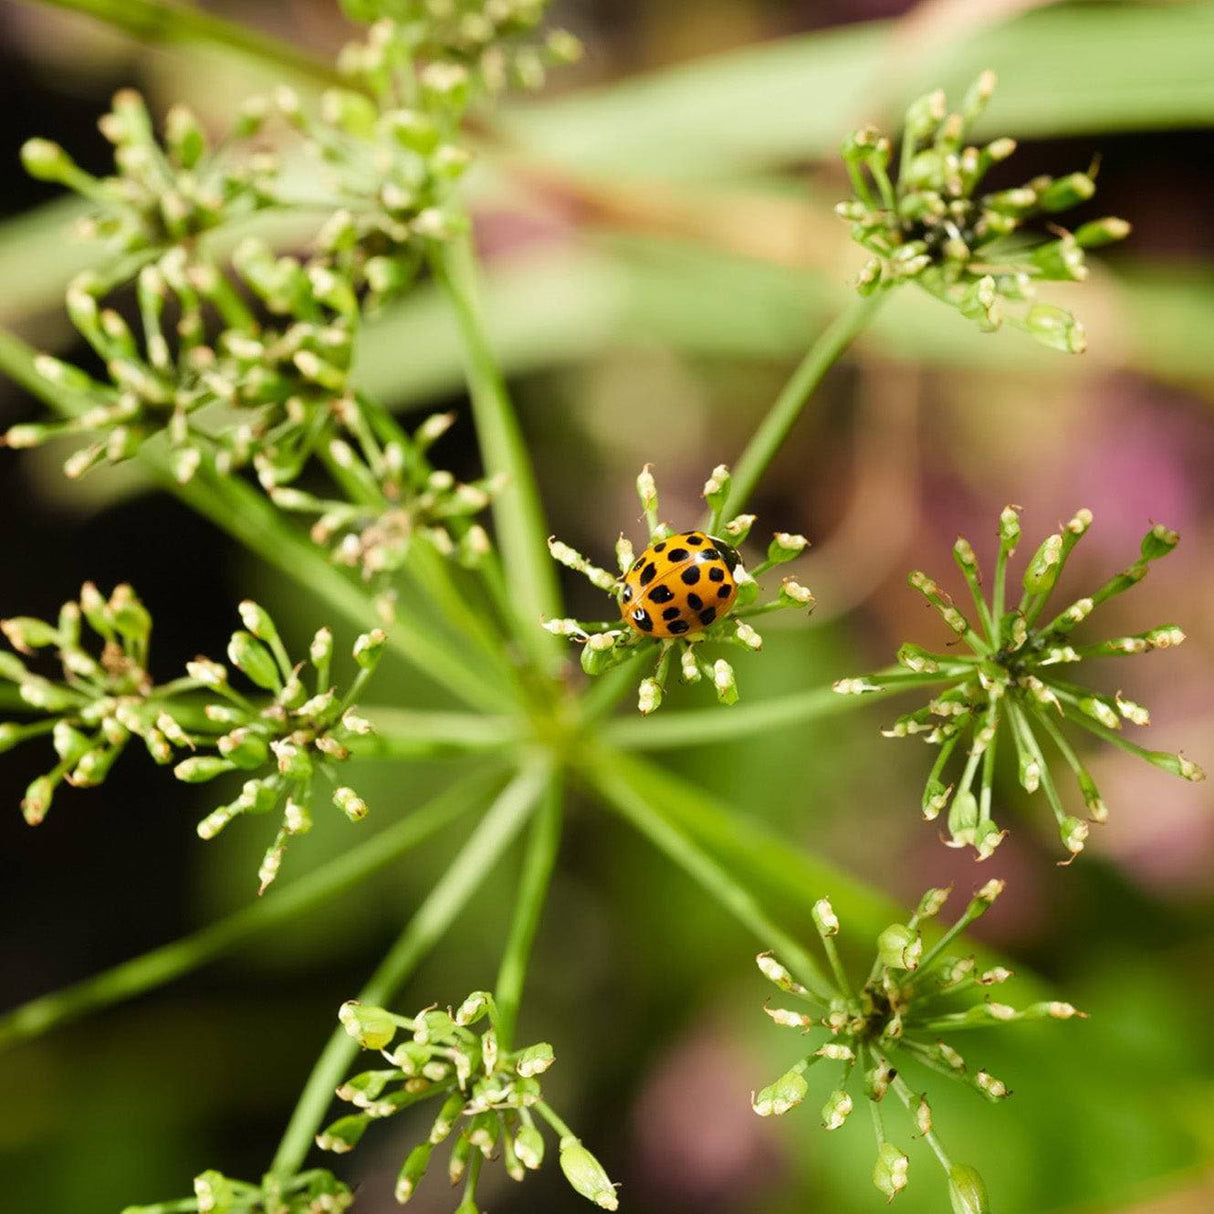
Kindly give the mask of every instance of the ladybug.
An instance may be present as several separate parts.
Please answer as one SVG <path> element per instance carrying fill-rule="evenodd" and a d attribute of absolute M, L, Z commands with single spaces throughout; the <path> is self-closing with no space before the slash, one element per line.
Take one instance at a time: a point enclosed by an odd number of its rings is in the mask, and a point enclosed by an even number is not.
<path fill-rule="evenodd" d="M 734 605 L 739 589 L 734 574 L 741 561 L 736 551 L 726 543 L 701 531 L 691 531 L 667 537 L 651 545 L 638 557 L 623 578 L 621 597 L 622 618 L 639 634 L 668 639 L 699 631 L 725 616 Z"/>

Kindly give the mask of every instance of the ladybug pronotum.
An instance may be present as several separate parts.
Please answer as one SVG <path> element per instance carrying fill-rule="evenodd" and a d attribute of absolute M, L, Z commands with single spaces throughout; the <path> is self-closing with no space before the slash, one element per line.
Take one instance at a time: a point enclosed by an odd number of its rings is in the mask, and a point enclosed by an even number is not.
<path fill-rule="evenodd" d="M 733 607 L 739 589 L 734 574 L 741 561 L 731 546 L 701 531 L 692 531 L 667 537 L 651 545 L 637 558 L 624 576 L 621 603 L 623 619 L 639 634 L 661 638 L 677 637 L 702 630 L 726 615 Z"/>

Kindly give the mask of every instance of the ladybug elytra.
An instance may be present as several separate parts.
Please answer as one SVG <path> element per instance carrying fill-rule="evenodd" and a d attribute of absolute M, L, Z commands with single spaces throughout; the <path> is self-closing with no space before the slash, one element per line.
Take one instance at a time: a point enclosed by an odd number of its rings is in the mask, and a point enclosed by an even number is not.
<path fill-rule="evenodd" d="M 733 607 L 739 589 L 734 574 L 741 562 L 736 551 L 723 541 L 700 531 L 691 531 L 671 536 L 656 542 L 639 555 L 625 575 L 621 601 L 623 619 L 640 634 L 666 639 L 700 631 L 726 615 Z"/>

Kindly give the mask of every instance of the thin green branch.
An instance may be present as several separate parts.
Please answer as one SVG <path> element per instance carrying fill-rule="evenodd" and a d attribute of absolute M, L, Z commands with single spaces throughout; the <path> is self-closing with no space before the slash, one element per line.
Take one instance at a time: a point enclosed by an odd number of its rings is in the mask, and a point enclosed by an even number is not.
<path fill-rule="evenodd" d="M 523 768 L 492 805 L 447 870 L 426 897 L 358 996 L 360 1002 L 377 1005 L 386 1003 L 444 933 L 513 840 L 549 779 L 549 766 L 540 759 Z M 303 1163 L 336 1089 L 360 1047 L 340 1026 L 331 1035 L 307 1081 L 273 1161 L 269 1173 L 282 1181 L 294 1175 Z"/>
<path fill-rule="evenodd" d="M 539 627 L 540 620 L 561 615 L 561 599 L 555 569 L 544 542 L 549 533 L 530 459 L 509 394 L 487 337 L 481 312 L 475 255 L 470 235 L 441 243 L 433 257 L 434 270 L 450 301 L 459 327 L 471 404 L 486 475 L 505 477 L 506 483 L 494 497 L 493 508 L 498 542 L 502 551 L 508 581 L 518 614 L 516 624 L 522 641 L 544 669 L 551 670 L 561 660 L 559 641 Z"/>
<path fill-rule="evenodd" d="M 905 689 L 898 685 L 859 695 L 841 695 L 828 688 L 817 688 L 755 703 L 743 703 L 726 711 L 719 708 L 695 709 L 647 718 L 628 717 L 610 721 L 604 727 L 604 736 L 613 744 L 628 749 L 671 749 L 687 746 L 716 744 L 838 715 L 890 698 Z"/>
<path fill-rule="evenodd" d="M 318 85 L 340 85 L 350 87 L 344 77 L 330 64 L 278 38 L 227 20 L 202 9 L 161 0 L 36 0 L 40 4 L 81 13 L 123 31 L 138 40 L 154 44 L 183 42 L 208 43 L 230 49 L 312 81 Z"/>
<path fill-rule="evenodd" d="M 512 1048 L 526 970 L 557 855 L 562 831 L 562 787 L 555 775 L 550 782 L 534 818 L 526 848 L 511 927 L 497 976 L 495 996 L 498 1018 L 497 1027 L 500 1047 L 505 1051 Z"/>
<path fill-rule="evenodd" d="M 808 400 L 825 375 L 867 325 L 884 297 L 880 293 L 858 298 L 828 326 L 810 348 L 755 432 L 733 468 L 730 493 L 722 512 L 724 519 L 732 518 L 743 510 L 762 476 L 780 449 Z"/>
<path fill-rule="evenodd" d="M 516 744 L 522 736 L 522 725 L 518 718 L 432 710 L 417 710 L 373 704 L 358 705 L 358 714 L 370 720 L 375 729 L 375 734 L 349 738 L 345 744 L 354 756 L 360 758 L 392 759 L 498 749 Z"/>
<path fill-rule="evenodd" d="M 814 994 L 828 1002 L 833 996 L 833 988 L 817 963 L 792 936 L 776 925 L 749 890 L 743 887 L 725 867 L 706 851 L 702 850 L 663 808 L 644 780 L 638 780 L 630 767 L 608 752 L 588 769 L 587 774 L 601 795 L 652 843 L 683 869 L 750 931 L 763 947 L 772 949 L 802 983 Z"/>
<path fill-rule="evenodd" d="M 492 786 L 501 782 L 501 774 L 478 771 L 459 782 L 397 823 L 311 873 L 274 889 L 272 894 L 187 937 L 148 952 L 76 984 L 32 1000 L 0 1017 L 0 1050 L 96 1011 L 128 999 L 171 981 L 228 952 L 262 932 L 325 903 L 357 885 L 451 823 L 489 793 Z"/>

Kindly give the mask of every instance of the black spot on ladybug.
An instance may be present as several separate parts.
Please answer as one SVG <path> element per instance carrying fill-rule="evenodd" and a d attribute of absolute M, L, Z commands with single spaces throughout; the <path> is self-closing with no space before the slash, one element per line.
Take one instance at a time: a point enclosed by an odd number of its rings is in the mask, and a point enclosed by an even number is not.
<path fill-rule="evenodd" d="M 676 606 L 672 606 L 665 609 L 662 614 L 662 618 L 667 621 L 679 619 L 681 613 L 680 608 Z"/>
<path fill-rule="evenodd" d="M 698 583 L 700 579 L 700 569 L 693 567 L 682 570 L 681 579 L 684 584 L 689 585 L 694 585 Z"/>
<path fill-rule="evenodd" d="M 652 550 L 657 553 L 660 553 L 665 550 L 666 546 L 666 542 L 662 541 L 655 545 Z"/>
<path fill-rule="evenodd" d="M 656 565 L 651 562 L 645 566 L 640 575 L 639 580 L 642 586 L 648 585 L 656 575 Z"/>
<path fill-rule="evenodd" d="M 687 544 L 698 547 L 704 543 L 704 537 L 697 534 L 689 534 L 683 538 Z"/>
<path fill-rule="evenodd" d="M 687 597 L 687 603 L 693 611 L 698 611 L 702 609 L 704 605 L 700 596 L 694 593 L 690 593 Z"/>
<path fill-rule="evenodd" d="M 625 603 L 631 600 L 633 593 L 631 586 L 626 585 L 623 590 L 622 599 Z"/>
<path fill-rule="evenodd" d="M 673 548 L 669 554 L 669 560 L 673 563 L 677 564 L 685 562 L 690 558 L 690 554 L 686 548 Z"/>
<path fill-rule="evenodd" d="M 720 554 L 717 550 L 709 548 L 697 555 L 697 560 L 701 562 L 706 562 L 720 559 Z"/>
<path fill-rule="evenodd" d="M 719 583 L 723 581 L 725 576 L 725 571 L 723 567 L 719 566 L 714 566 L 708 570 L 708 577 L 712 582 Z"/>
<path fill-rule="evenodd" d="M 650 632 L 653 628 L 653 622 L 647 612 L 642 608 L 637 608 L 632 614 L 632 618 L 638 627 L 645 632 Z"/>
<path fill-rule="evenodd" d="M 672 601 L 674 597 L 673 591 L 666 584 L 660 584 L 651 590 L 648 597 L 651 602 L 660 604 Z"/>
<path fill-rule="evenodd" d="M 721 585 L 717 591 L 718 598 L 725 599 L 729 597 L 732 591 L 731 587 L 727 585 Z"/>
<path fill-rule="evenodd" d="M 711 625 L 716 618 L 716 607 L 710 607 L 699 613 L 699 621 L 705 626 Z"/>
<path fill-rule="evenodd" d="M 632 566 L 632 571 L 636 572 L 635 571 L 641 568 L 641 567 L 644 562 L 644 555 L 640 556 L 642 557 L 638 557 Z"/>
<path fill-rule="evenodd" d="M 687 632 L 689 628 L 688 622 L 683 620 L 677 620 L 668 624 L 668 631 L 672 634 L 677 635 Z"/>

